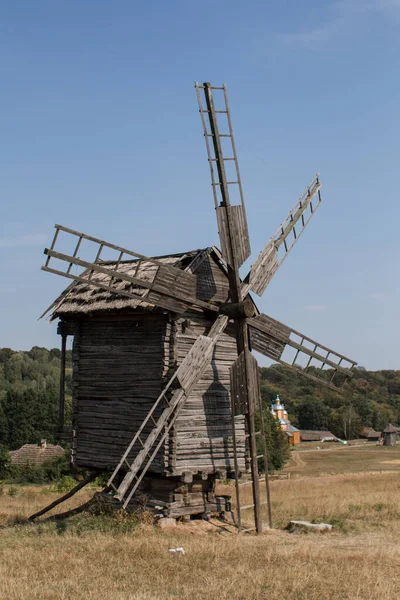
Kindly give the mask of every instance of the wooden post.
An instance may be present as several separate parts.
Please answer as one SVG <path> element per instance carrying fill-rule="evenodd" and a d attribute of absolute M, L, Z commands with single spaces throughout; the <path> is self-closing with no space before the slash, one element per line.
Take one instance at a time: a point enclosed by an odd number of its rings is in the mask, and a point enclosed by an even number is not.
<path fill-rule="evenodd" d="M 251 462 L 251 474 L 253 483 L 252 485 L 254 508 L 254 515 L 256 531 L 258 533 L 262 533 L 262 521 L 260 496 L 259 479 L 256 442 L 254 415 L 255 411 L 255 395 L 250 376 L 249 358 L 250 352 L 247 339 L 246 340 L 246 344 L 244 349 L 246 362 L 246 383 L 248 392 L 247 396 L 248 402 L 247 425 L 248 425 L 249 442 Z M 245 321 L 244 324 L 245 330 L 247 335 L 247 324 Z"/>
<path fill-rule="evenodd" d="M 60 381 L 59 406 L 59 430 L 61 434 L 64 426 L 65 406 L 65 377 L 66 355 L 66 348 L 67 334 L 61 329 L 61 358 Z"/>
<path fill-rule="evenodd" d="M 33 521 L 42 515 L 51 510 L 56 506 L 70 498 L 74 495 L 81 489 L 96 478 L 100 473 L 96 471 L 91 473 L 82 481 L 77 484 L 77 485 L 64 495 L 56 500 L 46 507 L 42 509 L 36 513 L 28 517 L 28 521 Z"/>

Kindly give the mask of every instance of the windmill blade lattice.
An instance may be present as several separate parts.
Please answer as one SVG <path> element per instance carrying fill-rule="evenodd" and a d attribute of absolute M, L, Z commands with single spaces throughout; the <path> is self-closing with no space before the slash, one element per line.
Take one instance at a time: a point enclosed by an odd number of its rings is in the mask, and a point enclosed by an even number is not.
<path fill-rule="evenodd" d="M 250 245 L 242 185 L 227 95 L 226 86 L 213 86 L 209 83 L 200 84 L 195 84 L 206 145 L 219 232 L 222 254 L 227 263 L 233 268 L 241 266 L 250 255 Z M 235 188 L 239 191 L 238 204 L 231 205 L 231 188 Z M 218 93 L 222 102 L 222 110 L 216 110 L 214 100 L 213 92 Z M 226 162 L 234 165 L 233 178 L 229 181 Z M 221 115 L 226 115 L 225 126 L 221 125 Z M 228 144 L 228 151 L 222 141 L 226 140 Z"/>
<path fill-rule="evenodd" d="M 322 186 L 318 174 L 305 191 L 271 239 L 258 256 L 245 280 L 251 290 L 261 296 L 279 267 L 286 258 L 298 240 L 317 209 L 320 206 L 321 200 L 320 190 Z M 317 197 L 317 202 L 313 203 L 314 197 Z"/>
<path fill-rule="evenodd" d="M 277 362 L 316 382 L 324 385 L 335 391 L 339 391 L 349 379 L 353 377 L 352 370 L 358 363 L 319 343 L 305 335 L 264 314 L 248 320 L 250 335 L 251 347 L 255 350 Z M 291 362 L 283 359 L 284 351 L 289 348 L 293 350 Z M 325 376 L 326 372 L 331 376 L 328 380 Z M 302 367 L 301 362 L 305 360 L 306 364 Z"/>
<path fill-rule="evenodd" d="M 218 311 L 219 307 L 211 303 L 196 299 L 196 278 L 189 272 L 161 263 L 156 260 L 135 252 L 60 225 L 55 225 L 55 234 L 50 248 L 44 251 L 48 258 L 41 269 L 67 278 L 86 283 L 91 286 L 138 300 L 144 300 L 143 295 L 135 294 L 135 286 L 147 289 L 145 300 L 158 306 L 179 313 L 187 309 L 191 304 L 214 311 Z M 72 254 L 59 253 L 55 248 L 61 232 L 65 234 L 75 242 L 75 248 Z M 79 255 L 84 240 L 91 242 L 93 246 L 90 260 L 84 260 Z M 117 257 L 115 261 L 102 262 L 102 253 L 105 249 L 117 252 Z M 135 275 L 127 273 L 126 260 L 136 260 Z M 68 267 L 63 270 L 53 267 L 52 259 Z M 79 273 L 71 272 L 74 265 L 84 269 Z M 146 262 L 145 268 L 141 267 Z"/>

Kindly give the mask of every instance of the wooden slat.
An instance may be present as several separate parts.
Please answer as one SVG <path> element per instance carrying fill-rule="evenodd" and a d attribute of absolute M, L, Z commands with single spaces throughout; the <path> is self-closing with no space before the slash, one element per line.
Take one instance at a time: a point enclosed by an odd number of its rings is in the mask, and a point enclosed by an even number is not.
<path fill-rule="evenodd" d="M 200 335 L 197 339 L 178 369 L 176 375 L 179 382 L 187 395 L 193 386 L 199 378 L 205 366 L 209 363 L 213 349 L 214 343 L 211 338 Z"/>
<path fill-rule="evenodd" d="M 188 296 L 195 297 L 196 293 L 196 277 L 191 273 L 164 265 L 159 265 L 153 282 L 153 290 L 169 295 L 177 295 L 177 297 L 184 297 Z"/>
<path fill-rule="evenodd" d="M 247 368 L 246 365 L 245 354 L 243 351 L 231 367 L 231 391 L 234 407 L 235 415 L 243 414 L 247 414 L 248 410 L 248 384 L 255 398 L 257 398 L 260 392 L 259 375 L 258 362 L 250 353 L 248 357 Z M 246 368 L 249 370 L 248 375 L 248 381 L 246 378 Z"/>
<path fill-rule="evenodd" d="M 222 254 L 225 260 L 231 265 L 233 265 L 233 258 L 231 252 L 231 241 L 238 265 L 242 265 L 249 256 L 251 251 L 250 246 L 247 222 L 245 210 L 242 205 L 234 205 L 236 206 L 217 207 L 216 211 Z M 229 236 L 228 217 L 232 233 L 231 237 Z"/>
<path fill-rule="evenodd" d="M 251 268 L 250 275 L 250 285 L 252 290 L 257 294 L 261 296 L 279 267 L 278 258 L 278 252 L 272 239 L 261 252 Z"/>
<path fill-rule="evenodd" d="M 264 314 L 260 314 L 249 321 L 249 325 L 252 327 L 269 334 L 276 336 L 279 340 L 284 341 L 288 341 L 290 334 L 293 330 L 279 321 L 272 318 Z"/>
<path fill-rule="evenodd" d="M 231 393 L 234 409 L 234 415 L 247 414 L 248 410 L 246 380 L 245 359 L 243 351 L 232 366 L 230 379 L 231 383 Z"/>

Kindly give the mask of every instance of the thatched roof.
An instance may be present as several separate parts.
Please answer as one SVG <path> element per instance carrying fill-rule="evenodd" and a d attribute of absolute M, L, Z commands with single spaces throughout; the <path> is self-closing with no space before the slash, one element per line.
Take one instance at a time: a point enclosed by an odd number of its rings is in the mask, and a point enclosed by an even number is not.
<path fill-rule="evenodd" d="M 10 452 L 12 464 L 21 466 L 30 465 L 37 465 L 54 460 L 64 454 L 64 450 L 61 446 L 43 443 L 41 444 L 26 444 L 17 450 Z"/>
<path fill-rule="evenodd" d="M 74 281 L 53 303 L 46 312 L 51 311 L 51 319 L 67 317 L 71 315 L 84 314 L 100 311 L 131 309 L 139 309 L 149 311 L 162 310 L 145 300 L 147 293 L 146 289 L 121 280 L 113 282 L 116 288 L 127 291 L 131 291 L 145 299 L 141 300 L 132 298 L 95 287 L 80 281 Z M 221 259 L 221 255 L 217 248 L 212 247 L 202 250 L 196 250 L 178 254 L 174 254 L 161 257 L 153 257 L 160 263 L 177 268 L 184 269 L 196 259 L 196 267 L 193 272 L 201 271 L 200 255 L 204 255 L 204 257 L 213 256 L 214 260 L 219 263 Z M 133 276 L 137 276 L 151 282 L 155 276 L 157 267 L 153 262 L 133 260 L 131 261 L 122 261 L 118 266 L 118 271 Z M 110 279 L 104 273 L 93 273 L 92 281 L 103 282 Z M 102 266 L 112 269 L 117 264 L 114 262 L 103 262 Z M 80 275 L 85 277 L 86 271 Z"/>
<path fill-rule="evenodd" d="M 304 430 L 300 430 L 301 441 L 322 441 L 323 438 L 326 441 L 334 441 L 337 439 L 336 436 L 329 431 L 324 431 Z"/>
<path fill-rule="evenodd" d="M 390 422 L 383 431 L 383 433 L 397 433 L 397 429 L 398 428 L 394 427 Z"/>
<path fill-rule="evenodd" d="M 367 439 L 371 440 L 379 439 L 381 436 L 381 432 L 377 431 L 375 431 L 372 427 L 368 432 L 366 438 L 367 436 Z"/>

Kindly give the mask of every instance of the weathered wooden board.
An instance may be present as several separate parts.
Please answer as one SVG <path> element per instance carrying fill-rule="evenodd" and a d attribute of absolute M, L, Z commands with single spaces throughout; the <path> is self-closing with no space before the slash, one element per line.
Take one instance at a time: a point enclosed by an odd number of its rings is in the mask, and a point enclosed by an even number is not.
<path fill-rule="evenodd" d="M 279 265 L 278 262 L 278 253 L 273 240 L 270 240 L 251 267 L 250 274 L 250 287 L 255 293 L 261 296 L 277 270 Z"/>
<path fill-rule="evenodd" d="M 242 352 L 233 365 L 231 371 L 231 391 L 233 402 L 235 415 L 243 414 L 247 414 L 249 406 L 249 392 L 253 395 L 254 404 L 256 407 L 260 392 L 259 373 L 258 363 L 254 356 L 249 352 L 246 360 L 245 352 Z"/>
<path fill-rule="evenodd" d="M 125 319 L 108 321 L 107 317 L 87 319 L 81 321 L 74 345 L 74 428 L 76 433 L 74 443 L 75 463 L 79 466 L 86 466 L 111 469 L 115 467 L 161 390 L 165 373 L 165 364 L 169 357 L 169 340 L 171 328 L 165 316 L 153 312 L 152 319 L 135 320 Z M 162 450 L 152 466 L 152 470 L 161 473 L 165 468 Z M 135 451 L 129 458 L 135 459 Z"/>
<path fill-rule="evenodd" d="M 231 241 L 233 244 L 233 249 L 239 267 L 241 266 L 250 255 L 251 251 L 250 246 L 247 222 L 245 210 L 242 205 L 232 205 L 227 207 L 217 207 L 216 211 L 222 254 L 227 263 L 233 266 L 233 258 L 231 252 Z M 229 225 L 231 228 L 231 237 L 229 234 Z"/>
<path fill-rule="evenodd" d="M 275 360 L 279 360 L 289 339 L 291 331 L 288 327 L 277 321 L 265 315 L 260 315 L 248 321 L 250 337 L 251 347 L 255 350 Z"/>
<path fill-rule="evenodd" d="M 232 439 L 232 429 L 230 387 L 230 368 L 237 355 L 234 325 L 229 325 L 216 344 L 210 365 L 205 369 L 200 380 L 195 385 L 176 420 L 174 428 L 174 436 L 170 443 L 171 455 L 170 467 L 172 473 L 180 474 L 184 470 L 214 472 L 220 470 L 233 471 L 234 467 Z M 178 364 L 182 361 L 199 336 L 208 333 L 212 323 L 192 311 L 187 313 L 177 320 L 175 353 Z M 241 471 L 245 471 L 245 424 L 243 416 L 237 421 L 236 434 L 238 445 L 238 458 Z"/>
<path fill-rule="evenodd" d="M 202 335 L 198 337 L 180 365 L 177 371 L 177 377 L 186 394 L 188 394 L 206 365 L 209 363 L 211 354 L 213 350 L 214 343 L 211 338 Z"/>

